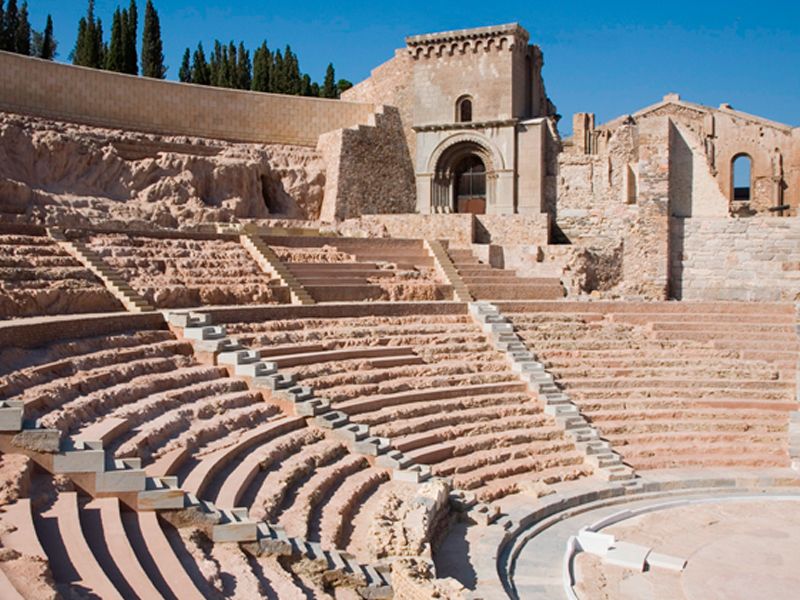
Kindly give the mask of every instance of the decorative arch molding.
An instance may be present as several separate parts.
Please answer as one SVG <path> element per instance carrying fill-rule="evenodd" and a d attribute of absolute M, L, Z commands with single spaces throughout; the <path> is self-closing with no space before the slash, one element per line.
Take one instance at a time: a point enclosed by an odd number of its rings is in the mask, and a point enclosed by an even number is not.
<path fill-rule="evenodd" d="M 483 135 L 473 132 L 462 132 L 450 136 L 438 144 L 431 154 L 427 164 L 427 172 L 436 173 L 440 166 L 448 160 L 442 161 L 443 155 L 447 160 L 449 154 L 454 153 L 454 147 L 463 145 L 464 149 L 471 146 L 473 151 L 479 155 L 484 161 L 488 174 L 507 169 L 502 155 L 493 143 Z"/>
<path fill-rule="evenodd" d="M 448 212 L 456 210 L 456 181 L 458 177 L 457 170 L 464 160 L 470 157 L 478 157 L 485 168 L 485 203 L 490 206 L 495 203 L 498 172 L 505 170 L 505 160 L 494 144 L 484 136 L 475 132 L 461 132 L 451 136 L 439 143 L 429 157 L 427 169 L 432 176 L 430 180 L 430 204 L 433 212 Z"/>

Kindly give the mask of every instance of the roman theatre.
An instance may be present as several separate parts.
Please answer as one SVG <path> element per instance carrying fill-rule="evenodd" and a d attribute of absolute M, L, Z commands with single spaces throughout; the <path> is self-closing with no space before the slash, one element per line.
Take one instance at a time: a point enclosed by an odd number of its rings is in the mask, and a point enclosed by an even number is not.
<path fill-rule="evenodd" d="M 800 130 L 736 110 L 698 105 L 664 89 L 648 107 L 602 124 L 590 113 L 571 114 L 572 136 L 559 135 L 559 115 L 542 78 L 544 55 L 517 23 L 415 36 L 338 101 L 264 94 L 133 77 L 0 53 L 0 598 L 292 598 L 381 599 L 787 599 L 800 584 L 800 415 L 798 408 L 800 277 Z"/>

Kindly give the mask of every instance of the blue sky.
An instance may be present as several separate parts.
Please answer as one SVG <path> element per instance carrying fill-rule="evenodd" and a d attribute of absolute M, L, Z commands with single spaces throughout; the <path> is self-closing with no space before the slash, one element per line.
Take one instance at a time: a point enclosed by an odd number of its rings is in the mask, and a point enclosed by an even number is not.
<path fill-rule="evenodd" d="M 543 48 L 545 59 L 544 74 L 548 92 L 563 116 L 562 133 L 571 130 L 571 115 L 577 111 L 596 112 L 599 123 L 657 102 L 666 92 L 679 92 L 684 99 L 714 106 L 726 101 L 736 108 L 796 126 L 800 124 L 800 3 L 792 0 L 751 2 L 730 1 L 592 2 L 472 1 L 450 2 L 407 0 L 403 2 L 266 2 L 254 0 L 191 2 L 187 0 L 154 0 L 160 15 L 169 77 L 174 80 L 184 48 L 202 40 L 206 48 L 214 39 L 243 41 L 252 48 L 265 38 L 272 49 L 290 44 L 300 58 L 302 69 L 319 81 L 328 62 L 334 62 L 338 76 L 357 82 L 368 76 L 371 68 L 390 58 L 408 34 L 518 21 L 530 31 L 532 41 Z M 53 14 L 60 61 L 66 59 L 74 43 L 78 19 L 86 12 L 85 0 L 29 0 L 33 28 L 42 29 L 47 12 Z M 103 19 L 107 35 L 113 9 L 119 4 L 127 5 L 129 0 L 96 0 L 96 14 Z M 138 0 L 141 24 L 145 0 Z"/>

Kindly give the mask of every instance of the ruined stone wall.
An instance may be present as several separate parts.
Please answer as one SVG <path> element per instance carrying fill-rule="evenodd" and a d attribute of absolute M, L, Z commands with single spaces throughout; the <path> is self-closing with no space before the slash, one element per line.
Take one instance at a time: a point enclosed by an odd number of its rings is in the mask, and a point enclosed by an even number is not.
<path fill-rule="evenodd" d="M 599 237 L 619 240 L 624 234 L 626 222 L 634 218 L 638 211 L 636 203 L 635 187 L 639 156 L 638 128 L 631 123 L 619 127 L 612 133 L 604 150 L 597 154 L 585 154 L 579 146 L 568 146 L 557 156 L 557 196 L 553 216 L 556 224 L 570 241 L 578 242 Z"/>
<path fill-rule="evenodd" d="M 383 106 L 374 116 L 374 124 L 339 130 L 322 135 L 319 140 L 318 149 L 324 158 L 327 166 L 325 193 L 320 218 L 327 222 L 357 217 L 367 214 L 393 214 L 414 212 L 416 208 L 416 189 L 413 167 L 404 135 L 398 108 Z"/>
<path fill-rule="evenodd" d="M 626 295 L 640 296 L 648 299 L 663 300 L 667 298 L 669 261 L 669 189 L 670 121 L 666 117 L 639 125 L 639 145 L 637 213 L 633 219 L 624 223 L 627 227 L 623 241 L 623 289 Z"/>
<path fill-rule="evenodd" d="M 314 146 L 321 133 L 368 122 L 374 108 L 372 104 L 232 90 L 171 82 L 61 64 L 0 51 L 0 109 L 99 126 L 169 135 L 186 135 L 255 143 L 276 143 Z"/>
<path fill-rule="evenodd" d="M 352 236 L 403 238 L 405 239 L 414 238 L 444 240 L 449 240 L 452 246 L 464 247 L 468 246 L 474 241 L 475 217 L 470 214 L 433 214 L 429 215 L 411 214 L 404 215 L 365 215 L 358 218 L 344 221 L 337 227 L 337 231 L 343 235 Z"/>
<path fill-rule="evenodd" d="M 0 112 L 0 211 L 6 220 L 60 226 L 100 224 L 141 229 L 156 227 L 185 227 L 214 222 L 227 222 L 237 219 L 277 217 L 316 219 L 320 213 L 325 182 L 325 165 L 320 155 L 312 148 L 282 145 L 237 144 L 215 140 L 179 136 L 164 136 L 87 126 Z"/>
<path fill-rule="evenodd" d="M 344 92 L 341 96 L 342 100 L 371 104 L 376 106 L 387 105 L 396 107 L 399 111 L 403 125 L 403 129 L 407 142 L 410 156 L 415 156 L 416 148 L 415 142 L 416 136 L 412 128 L 413 122 L 413 99 L 412 76 L 413 62 L 406 49 L 397 49 L 393 58 L 372 70 L 370 77 Z"/>
<path fill-rule="evenodd" d="M 637 124 L 650 119 L 669 117 L 682 133 L 695 155 L 694 174 L 704 176 L 707 171 L 716 183 L 717 190 L 711 190 L 706 186 L 705 191 L 695 190 L 694 205 L 675 205 L 679 216 L 711 216 L 707 207 L 702 205 L 709 193 L 716 200 L 721 197 L 732 210 L 743 210 L 749 213 L 768 213 L 770 208 L 778 205 L 779 200 L 793 208 L 788 214 L 795 216 L 800 205 L 800 130 L 734 110 L 726 105 L 716 109 L 679 101 L 679 96 L 666 96 L 664 104 L 636 116 Z M 733 202 L 733 160 L 741 154 L 751 158 L 751 199 L 749 203 Z"/>
<path fill-rule="evenodd" d="M 739 218 L 709 218 L 673 219 L 671 230 L 671 291 L 674 298 L 687 300 L 800 301 L 800 218 L 761 217 Z"/>

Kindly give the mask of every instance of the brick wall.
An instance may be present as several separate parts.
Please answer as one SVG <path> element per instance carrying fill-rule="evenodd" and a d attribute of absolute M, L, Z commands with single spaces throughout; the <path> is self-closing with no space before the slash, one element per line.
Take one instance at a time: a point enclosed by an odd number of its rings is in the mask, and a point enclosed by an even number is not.
<path fill-rule="evenodd" d="M 740 218 L 722 217 L 710 218 L 672 219 L 671 234 L 672 239 L 671 292 L 675 298 L 689 300 L 728 300 L 761 301 L 800 300 L 800 218 L 762 217 Z"/>
<path fill-rule="evenodd" d="M 0 109 L 86 124 L 169 135 L 187 135 L 257 143 L 280 143 L 314 146 L 322 133 L 367 122 L 374 109 L 373 104 L 248 92 L 168 82 L 55 63 L 0 51 Z"/>

